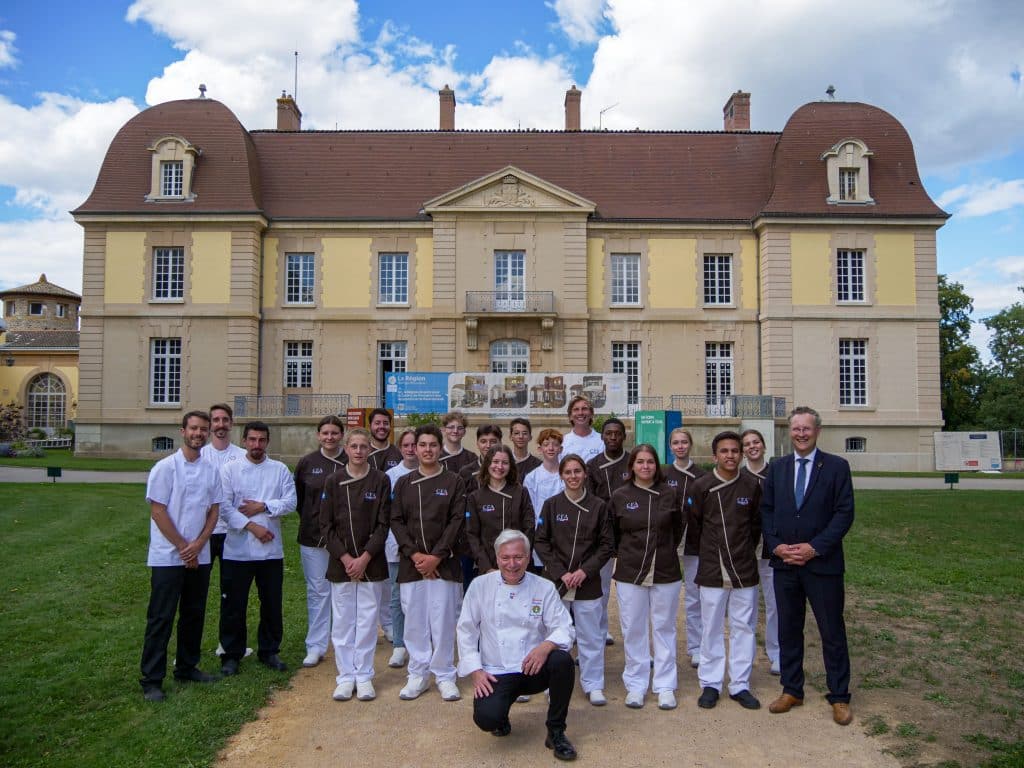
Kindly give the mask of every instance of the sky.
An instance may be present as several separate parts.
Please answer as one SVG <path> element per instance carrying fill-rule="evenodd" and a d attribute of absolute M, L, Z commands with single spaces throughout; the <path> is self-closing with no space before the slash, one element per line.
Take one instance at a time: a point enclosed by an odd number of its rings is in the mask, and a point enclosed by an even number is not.
<path fill-rule="evenodd" d="M 822 98 L 831 84 L 838 100 L 869 102 L 890 112 L 909 130 L 926 190 L 952 217 L 938 233 L 938 270 L 966 287 L 978 321 L 1023 298 L 1024 273 L 1024 3 L 998 0 L 861 0 L 854 11 L 846 0 L 717 0 L 519 0 L 497 4 L 465 1 L 357 0 L 139 0 L 135 1 L 3 0 L 0 17 L 0 290 L 32 282 L 44 271 L 52 282 L 81 291 L 82 231 L 68 213 L 87 198 L 112 137 L 136 112 L 164 101 L 196 97 L 201 82 L 250 129 L 275 127 L 277 95 L 295 91 L 306 128 L 437 128 L 437 90 L 447 84 L 457 92 L 456 128 L 563 128 L 563 92 L 573 84 L 582 89 L 583 128 L 721 130 L 723 103 L 736 89 L 751 92 L 751 129 L 779 131 L 799 105 Z M 983 350 L 987 334 L 978 322 L 971 339 Z"/>

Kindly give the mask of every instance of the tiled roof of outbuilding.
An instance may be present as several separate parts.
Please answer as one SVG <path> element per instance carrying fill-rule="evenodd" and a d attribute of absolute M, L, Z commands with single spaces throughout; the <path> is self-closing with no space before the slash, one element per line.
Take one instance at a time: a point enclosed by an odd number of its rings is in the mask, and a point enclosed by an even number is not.
<path fill-rule="evenodd" d="M 34 283 L 14 288 L 7 289 L 0 292 L 0 298 L 5 298 L 9 296 L 22 295 L 43 295 L 70 298 L 81 302 L 81 296 L 69 290 L 47 281 L 45 273 L 40 275 L 39 280 Z"/>
<path fill-rule="evenodd" d="M 6 335 L 4 344 L 0 344 L 0 350 L 27 350 L 48 349 L 77 350 L 79 346 L 79 331 L 63 330 L 29 330 L 25 331 L 9 331 Z"/>

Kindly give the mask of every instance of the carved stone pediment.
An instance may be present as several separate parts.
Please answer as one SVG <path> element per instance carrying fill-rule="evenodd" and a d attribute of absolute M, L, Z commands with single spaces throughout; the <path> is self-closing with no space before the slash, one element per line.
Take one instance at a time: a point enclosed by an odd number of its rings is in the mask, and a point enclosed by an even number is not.
<path fill-rule="evenodd" d="M 509 166 L 501 170 L 451 191 L 424 204 L 424 209 L 427 213 L 444 212 L 475 212 L 509 210 L 548 212 L 576 212 L 587 215 L 595 210 L 595 204 L 577 195 L 514 167 Z"/>

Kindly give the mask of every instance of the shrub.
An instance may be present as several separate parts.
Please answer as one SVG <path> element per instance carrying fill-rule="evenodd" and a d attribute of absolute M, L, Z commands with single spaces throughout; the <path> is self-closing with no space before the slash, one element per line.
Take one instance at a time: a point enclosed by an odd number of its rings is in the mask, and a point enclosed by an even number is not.
<path fill-rule="evenodd" d="M 23 413 L 23 407 L 12 402 L 0 406 L 0 440 L 7 441 L 14 441 L 20 439 L 24 436 L 25 432 Z"/>

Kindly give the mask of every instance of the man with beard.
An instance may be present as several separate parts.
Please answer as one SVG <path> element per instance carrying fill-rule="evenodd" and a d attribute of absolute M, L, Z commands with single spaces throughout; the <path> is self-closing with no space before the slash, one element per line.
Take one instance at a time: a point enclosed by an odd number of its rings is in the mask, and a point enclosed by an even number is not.
<path fill-rule="evenodd" d="M 371 437 L 371 452 L 369 456 L 369 463 L 372 468 L 385 472 L 401 463 L 403 459 L 401 452 L 397 446 L 391 444 L 390 440 L 392 423 L 391 415 L 386 409 L 378 408 L 371 412 L 369 422 L 369 430 Z"/>

